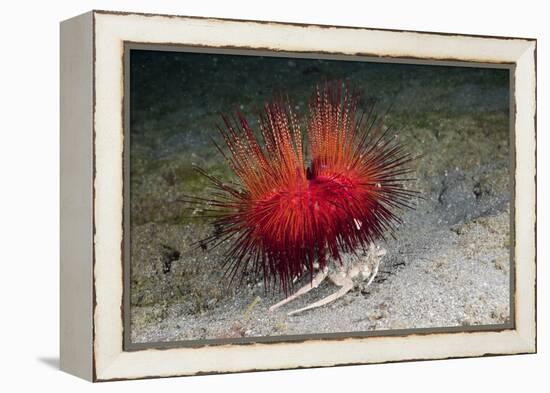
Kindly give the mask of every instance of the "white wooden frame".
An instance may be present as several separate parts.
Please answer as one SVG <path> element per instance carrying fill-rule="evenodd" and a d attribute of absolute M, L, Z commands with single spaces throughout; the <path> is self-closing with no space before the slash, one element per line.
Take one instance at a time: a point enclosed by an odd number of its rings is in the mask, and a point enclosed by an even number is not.
<path fill-rule="evenodd" d="M 380 30 L 375 29 L 302 25 L 94 11 L 63 22 L 61 28 L 61 369 L 92 381 L 305 367 L 505 354 L 532 353 L 536 351 L 536 259 L 535 242 L 536 220 L 536 40 Z M 514 226 L 515 294 L 514 328 L 498 331 L 454 332 L 329 340 L 312 339 L 302 343 L 288 342 L 246 345 L 231 344 L 211 347 L 123 351 L 123 320 L 121 310 L 123 295 L 123 93 L 123 55 L 125 42 L 271 50 L 290 52 L 326 53 L 373 56 L 387 58 L 514 64 L 515 120 Z"/>

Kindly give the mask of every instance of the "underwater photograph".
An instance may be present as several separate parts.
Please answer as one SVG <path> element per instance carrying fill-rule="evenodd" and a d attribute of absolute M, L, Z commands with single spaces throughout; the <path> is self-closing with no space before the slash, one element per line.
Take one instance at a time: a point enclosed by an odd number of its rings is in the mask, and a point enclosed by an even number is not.
<path fill-rule="evenodd" d="M 251 52 L 241 54 L 142 48 L 130 48 L 126 65 L 125 186 L 127 201 L 124 230 L 129 251 L 124 254 L 127 298 L 124 316 L 131 344 L 186 343 L 208 340 L 226 342 L 271 337 L 282 340 L 305 335 L 364 334 L 375 335 L 419 329 L 471 330 L 510 325 L 513 319 L 511 243 L 511 69 L 461 64 L 430 65 L 364 58 L 316 58 L 303 55 Z"/>

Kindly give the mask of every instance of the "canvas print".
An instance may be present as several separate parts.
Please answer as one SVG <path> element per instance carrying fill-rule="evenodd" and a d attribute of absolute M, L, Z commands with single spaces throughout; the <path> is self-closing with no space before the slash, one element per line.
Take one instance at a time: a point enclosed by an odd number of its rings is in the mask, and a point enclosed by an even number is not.
<path fill-rule="evenodd" d="M 416 64 L 356 58 L 306 58 L 280 54 L 191 52 L 158 48 L 128 49 L 126 77 L 127 123 L 125 128 L 127 213 L 124 225 L 128 250 L 125 263 L 127 300 L 124 308 L 127 337 L 132 344 L 151 345 L 282 340 L 353 335 L 401 334 L 427 329 L 434 332 L 445 330 L 499 329 L 510 327 L 513 314 L 510 247 L 511 229 L 510 68 L 460 64 Z"/>

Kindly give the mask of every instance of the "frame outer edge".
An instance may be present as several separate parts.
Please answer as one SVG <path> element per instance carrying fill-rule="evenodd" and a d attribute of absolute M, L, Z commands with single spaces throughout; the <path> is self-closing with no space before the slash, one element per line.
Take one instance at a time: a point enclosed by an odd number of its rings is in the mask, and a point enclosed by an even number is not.
<path fill-rule="evenodd" d="M 95 265 L 96 280 L 95 285 L 99 288 L 98 307 L 94 309 L 96 359 L 98 363 L 98 374 L 93 378 L 102 381 L 109 380 L 188 375 L 197 374 L 254 371 L 242 364 L 232 368 L 220 367 L 210 364 L 204 368 L 205 364 L 223 353 L 222 349 L 231 352 L 231 356 L 247 357 L 250 347 L 244 346 L 229 346 L 225 348 L 211 348 L 213 358 L 207 359 L 201 353 L 205 350 L 169 349 L 161 351 L 149 350 L 133 352 L 123 352 L 121 339 L 122 328 L 114 318 L 120 314 L 120 308 L 113 295 L 121 294 L 118 279 L 112 277 L 112 268 L 118 269 L 114 263 L 106 263 L 114 256 L 115 244 L 100 230 L 103 236 L 95 237 L 96 245 L 94 250 L 103 252 Z M 535 352 L 536 328 L 532 323 L 536 321 L 534 310 L 515 317 L 519 325 L 515 331 L 501 332 L 491 335 L 487 333 L 457 334 L 456 339 L 464 338 L 463 343 L 477 344 L 484 348 L 466 353 L 463 347 L 457 349 L 449 356 L 439 353 L 426 353 L 419 350 L 417 356 L 411 358 L 401 357 L 399 361 L 528 353 Z M 117 136 L 111 132 L 115 127 L 113 119 L 105 116 L 100 117 L 99 113 L 109 107 L 109 103 L 114 105 L 117 97 L 116 89 L 103 95 L 98 91 L 101 100 L 107 98 L 107 103 L 99 101 L 95 121 L 101 138 L 94 142 L 97 148 L 99 157 L 112 159 L 114 154 L 119 155 L 118 146 L 113 147 L 106 143 L 110 140 L 118 144 Z M 98 18 L 100 23 L 99 34 L 108 41 L 107 50 L 114 60 L 120 61 L 118 52 L 124 40 L 132 38 L 135 31 L 117 30 L 120 19 L 126 18 L 137 19 L 145 18 L 145 15 L 126 16 L 109 13 L 99 13 Z M 512 54 L 499 53 L 494 63 L 517 62 L 531 41 L 509 40 L 506 45 L 513 49 Z M 520 288 L 524 291 L 523 307 L 530 307 L 533 300 L 531 288 L 527 288 L 536 278 L 536 271 L 533 272 L 534 263 L 528 258 L 521 278 L 527 280 L 526 285 Z M 104 197 L 117 195 L 106 186 L 118 176 L 118 172 L 108 174 L 104 171 L 94 180 L 96 184 L 104 187 L 102 192 L 103 202 L 110 201 Z M 322 364 L 306 359 L 301 351 L 295 354 L 301 359 L 300 365 L 286 364 L 275 369 L 309 367 L 319 367 L 358 363 L 337 362 L 329 364 Z M 101 218 L 113 224 L 114 222 L 107 213 L 112 206 L 101 206 L 94 213 L 96 218 Z M 358 358 L 359 364 L 372 363 L 381 363 L 395 360 L 384 358 L 363 358 Z M 379 353 L 381 342 L 388 339 L 370 340 L 371 345 L 364 347 Z M 532 242 L 522 242 L 529 257 L 534 256 Z M 192 363 L 184 364 L 182 357 L 188 357 L 192 352 L 195 357 Z M 294 345 L 282 345 L 275 350 L 295 350 Z M 523 146 L 524 153 L 532 153 L 530 140 Z M 526 128 L 528 140 L 536 129 L 530 126 Z M 274 369 L 271 365 L 260 365 L 256 370 L 265 370 Z M 162 37 L 147 37 L 147 42 L 158 42 Z M 391 339 L 397 343 L 409 341 L 409 338 Z M 490 338 L 495 338 L 500 335 L 500 341 L 488 342 Z M 150 20 L 158 23 L 160 18 L 152 16 Z M 186 28 L 193 24 L 193 18 L 189 18 Z M 533 94 L 529 88 L 522 91 L 528 95 Z M 463 53 L 468 57 L 474 52 L 469 50 Z M 530 215 L 525 223 L 529 224 L 534 218 Z M 111 150 L 103 152 L 98 149 L 107 147 Z M 199 29 L 206 27 L 201 24 L 193 27 Z M 262 352 L 262 345 L 257 345 L 257 351 Z M 97 36 L 93 39 L 98 43 L 102 42 Z M 530 110 L 521 112 L 528 117 Z M 476 57 L 466 61 L 480 61 Z M 115 78 L 106 79 L 114 84 Z M 527 161 L 527 167 L 531 168 L 531 161 Z M 530 230 L 525 234 L 532 235 L 534 231 Z M 118 234 L 118 222 L 114 233 Z M 100 60 L 95 67 L 103 65 Z M 505 41 L 504 37 L 494 41 Z M 95 69 L 96 76 L 102 74 Z M 427 337 L 422 337 L 420 341 L 426 341 Z M 108 242 L 108 248 L 101 243 Z M 527 190 L 533 189 L 530 183 Z M 98 201 L 98 194 L 93 197 Z M 532 104 L 532 96 L 528 103 Z M 143 363 L 146 356 L 147 364 Z M 461 40 L 467 39 L 462 35 Z"/>
<path fill-rule="evenodd" d="M 523 53 L 517 60 L 516 64 L 515 99 L 516 110 L 515 117 L 515 134 L 516 166 L 514 175 L 515 179 L 515 251 L 515 319 L 516 329 L 525 349 L 525 353 L 536 353 L 536 337 L 537 333 L 536 318 L 536 198 L 536 60 L 536 41 L 527 44 Z"/>
<path fill-rule="evenodd" d="M 92 263 L 93 257 L 93 188 L 93 85 L 93 13 L 89 12 L 62 22 L 60 26 L 60 338 L 60 369 L 66 372 L 89 381 L 93 381 L 93 327 L 92 323 L 93 291 Z"/>

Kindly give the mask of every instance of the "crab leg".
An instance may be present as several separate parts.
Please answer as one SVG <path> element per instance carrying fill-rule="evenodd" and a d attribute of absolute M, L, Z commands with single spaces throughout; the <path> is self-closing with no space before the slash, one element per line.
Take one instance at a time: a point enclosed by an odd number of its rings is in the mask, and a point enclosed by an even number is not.
<path fill-rule="evenodd" d="M 304 286 L 297 291 L 292 295 L 273 305 L 269 308 L 269 312 L 273 312 L 274 310 L 287 303 L 310 291 L 312 289 L 318 287 L 321 283 L 326 277 L 329 269 L 324 269 L 316 274 L 311 283 Z"/>
<path fill-rule="evenodd" d="M 341 289 L 330 295 L 322 299 L 307 306 L 293 311 L 288 313 L 287 315 L 290 316 L 304 311 L 309 310 L 320 307 L 338 299 L 348 293 L 353 287 L 353 281 L 350 279 L 343 284 Z"/>

